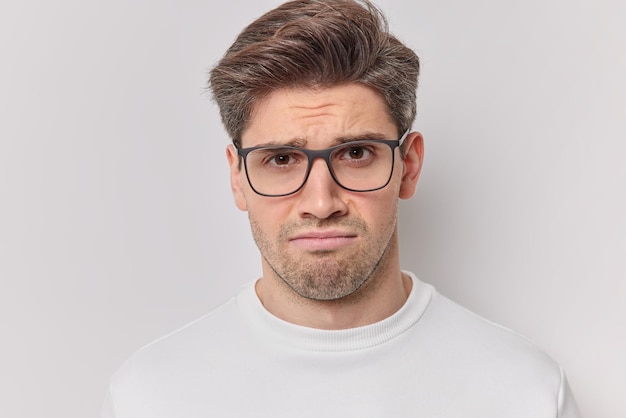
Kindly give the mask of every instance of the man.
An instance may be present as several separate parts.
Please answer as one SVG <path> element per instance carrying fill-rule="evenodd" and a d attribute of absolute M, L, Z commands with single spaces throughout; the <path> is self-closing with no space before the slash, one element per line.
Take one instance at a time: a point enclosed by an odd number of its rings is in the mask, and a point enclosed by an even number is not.
<path fill-rule="evenodd" d="M 294 0 L 273 10 L 247 26 L 210 74 L 210 86 L 233 144 L 227 148 L 232 190 L 238 208 L 248 212 L 253 235 L 262 257 L 262 277 L 246 287 L 229 302 L 195 322 L 139 351 L 114 375 L 103 418 L 259 417 L 525 417 L 575 417 L 579 415 L 560 367 L 523 337 L 486 321 L 449 301 L 400 267 L 398 243 L 398 200 L 413 196 L 423 161 L 423 139 L 419 133 L 409 131 L 415 116 L 415 98 L 419 68 L 418 56 L 387 32 L 384 16 L 370 3 L 348 0 Z"/>

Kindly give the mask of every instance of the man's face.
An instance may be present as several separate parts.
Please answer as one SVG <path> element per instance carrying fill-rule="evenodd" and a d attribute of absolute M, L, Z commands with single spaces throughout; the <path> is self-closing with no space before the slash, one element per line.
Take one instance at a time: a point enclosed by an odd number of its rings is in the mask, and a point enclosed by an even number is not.
<path fill-rule="evenodd" d="M 233 147 L 229 147 L 227 153 L 231 170 L 231 182 L 237 206 L 248 213 L 254 238 L 263 258 L 264 278 L 279 278 L 300 296 L 317 300 L 335 300 L 353 294 L 369 279 L 384 274 L 391 261 L 397 263 L 397 198 L 409 198 L 414 192 L 421 164 L 421 137 L 414 133 L 406 139 L 407 156 L 403 162 L 400 157 L 400 151 L 396 148 L 393 175 L 389 184 L 382 189 L 369 192 L 353 192 L 344 189 L 333 180 L 324 159 L 314 159 L 309 177 L 302 189 L 291 195 L 280 197 L 267 197 L 256 194 L 249 185 L 243 167 Z M 310 149 L 321 149 L 330 147 L 345 139 L 375 134 L 382 139 L 397 139 L 399 135 L 381 96 L 371 88 L 357 84 L 348 84 L 319 90 L 301 89 L 287 89 L 275 91 L 256 105 L 250 124 L 241 138 L 243 148 L 265 145 L 293 145 Z"/>

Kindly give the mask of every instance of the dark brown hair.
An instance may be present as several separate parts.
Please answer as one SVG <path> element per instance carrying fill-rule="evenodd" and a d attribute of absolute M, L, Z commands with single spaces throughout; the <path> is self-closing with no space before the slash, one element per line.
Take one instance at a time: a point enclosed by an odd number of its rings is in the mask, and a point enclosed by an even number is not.
<path fill-rule="evenodd" d="M 387 22 L 382 12 L 367 0 L 295 0 L 286 3 L 260 17 L 243 30 L 221 60 L 210 72 L 209 87 L 219 107 L 223 123 L 235 146 L 241 147 L 241 134 L 247 127 L 255 104 L 273 91 L 282 88 L 321 88 L 346 83 L 361 83 L 377 90 L 387 102 L 391 116 L 397 126 L 399 134 L 411 127 L 416 113 L 416 94 L 419 64 L 417 55 L 388 32 Z"/>

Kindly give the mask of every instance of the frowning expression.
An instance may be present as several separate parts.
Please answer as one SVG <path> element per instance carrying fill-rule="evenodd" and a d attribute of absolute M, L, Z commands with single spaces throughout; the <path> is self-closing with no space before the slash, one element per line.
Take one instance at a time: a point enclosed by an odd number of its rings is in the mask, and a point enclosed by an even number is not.
<path fill-rule="evenodd" d="M 336 183 L 323 159 L 314 160 L 306 184 L 294 194 L 278 197 L 260 196 L 251 188 L 236 150 L 231 145 L 227 153 L 231 170 L 231 182 L 237 206 L 248 213 L 254 238 L 263 258 L 264 278 L 278 278 L 285 282 L 295 293 L 308 299 L 325 300 L 340 299 L 358 291 L 364 283 L 382 273 L 391 260 L 397 260 L 397 212 L 398 198 L 407 198 L 413 195 L 421 161 L 421 136 L 413 134 L 406 139 L 407 158 L 402 160 L 399 149 L 394 149 L 395 159 L 391 181 L 383 189 L 367 192 L 357 192 L 346 190 Z M 323 89 L 289 89 L 277 90 L 256 104 L 250 123 L 241 138 L 243 148 L 265 145 L 288 145 L 315 150 L 329 148 L 347 140 L 363 138 L 398 139 L 400 133 L 389 115 L 386 103 L 375 90 L 360 84 L 347 84 Z"/>

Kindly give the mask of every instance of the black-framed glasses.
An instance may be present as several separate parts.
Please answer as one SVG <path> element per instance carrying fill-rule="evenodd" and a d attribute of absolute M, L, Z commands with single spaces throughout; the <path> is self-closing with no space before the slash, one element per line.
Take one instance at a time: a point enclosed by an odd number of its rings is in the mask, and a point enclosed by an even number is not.
<path fill-rule="evenodd" d="M 290 146 L 262 146 L 238 149 L 238 155 L 243 158 L 247 179 L 252 189 L 259 195 L 271 197 L 287 196 L 300 190 L 307 181 L 314 160 L 320 158 L 324 160 L 334 181 L 344 189 L 355 192 L 366 192 L 378 190 L 386 187 L 392 177 L 395 158 L 395 148 L 400 147 L 409 133 L 408 129 L 398 140 L 361 140 L 348 142 L 322 150 L 313 150 Z"/>

